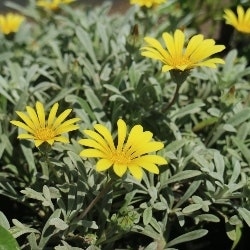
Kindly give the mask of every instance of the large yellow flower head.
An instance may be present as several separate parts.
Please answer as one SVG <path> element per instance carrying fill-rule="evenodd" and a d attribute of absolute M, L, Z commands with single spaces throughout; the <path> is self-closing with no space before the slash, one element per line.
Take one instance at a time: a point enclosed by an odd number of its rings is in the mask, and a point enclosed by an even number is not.
<path fill-rule="evenodd" d="M 173 36 L 169 33 L 166 32 L 162 34 L 162 37 L 166 47 L 166 49 L 164 49 L 159 41 L 154 38 L 148 37 L 143 38 L 147 44 L 146 46 L 141 48 L 143 56 L 158 60 L 159 60 L 164 64 L 162 67 L 162 71 L 165 72 L 172 70 L 186 71 L 199 66 L 204 66 L 214 68 L 216 68 L 216 64 L 225 64 L 224 60 L 217 58 L 206 59 L 216 53 L 220 52 L 225 49 L 225 45 L 215 45 L 215 41 L 212 39 L 204 39 L 203 35 L 199 34 L 192 37 L 188 43 L 186 48 L 184 48 L 185 38 L 185 34 L 181 30 L 177 29 Z"/>
<path fill-rule="evenodd" d="M 7 35 L 11 33 L 14 33 L 18 31 L 21 24 L 24 20 L 25 19 L 24 16 L 18 14 L 12 13 L 8 13 L 5 15 L 0 15 L 0 29 L 3 34 Z"/>
<path fill-rule="evenodd" d="M 62 4 L 69 4 L 75 1 L 76 0 L 38 0 L 37 2 L 37 6 L 41 7 L 45 9 L 54 11 L 59 9 L 59 6 Z"/>
<path fill-rule="evenodd" d="M 143 131 L 143 127 L 140 125 L 135 125 L 131 130 L 125 144 L 125 140 L 127 136 L 127 127 L 125 122 L 120 118 L 117 123 L 118 131 L 117 146 L 115 146 L 114 141 L 110 132 L 106 127 L 100 124 L 93 125 L 97 132 L 90 130 L 84 130 L 84 133 L 90 137 L 90 139 L 82 139 L 78 142 L 84 146 L 91 147 L 80 151 L 80 157 L 93 157 L 100 158 L 96 165 L 96 171 L 103 171 L 108 169 L 113 166 L 114 173 L 120 177 L 122 177 L 128 169 L 135 178 L 139 180 L 142 178 L 143 174 L 142 167 L 152 173 L 158 174 L 159 170 L 156 164 L 162 165 L 168 163 L 162 156 L 147 153 L 162 149 L 164 146 L 162 142 L 151 141 L 153 134 L 148 131 Z"/>
<path fill-rule="evenodd" d="M 150 8 L 154 6 L 159 5 L 166 2 L 168 0 L 130 0 L 130 4 L 136 4 L 140 6 L 141 7 L 146 6 L 144 7 Z"/>
<path fill-rule="evenodd" d="M 225 14 L 224 17 L 226 21 L 227 24 L 231 25 L 237 30 L 240 32 L 245 33 L 250 33 L 250 8 L 247 9 L 245 13 L 244 10 L 242 6 L 237 6 L 237 15 L 231 10 L 230 9 L 226 9 L 224 10 Z"/>
<path fill-rule="evenodd" d="M 43 104 L 37 101 L 36 106 L 36 110 L 29 106 L 26 106 L 27 114 L 16 110 L 17 115 L 23 120 L 23 122 L 14 120 L 10 121 L 13 124 L 27 131 L 28 133 L 21 134 L 17 137 L 20 139 L 33 139 L 36 147 L 39 147 L 42 143 L 46 142 L 52 145 L 56 141 L 66 143 L 70 142 L 67 137 L 61 135 L 61 134 L 78 129 L 80 126 L 73 124 L 81 119 L 77 118 L 74 118 L 64 121 L 71 112 L 73 110 L 68 109 L 63 112 L 56 118 L 56 115 L 59 105 L 58 103 L 55 103 L 50 111 L 47 121 L 45 118 L 45 112 Z"/>

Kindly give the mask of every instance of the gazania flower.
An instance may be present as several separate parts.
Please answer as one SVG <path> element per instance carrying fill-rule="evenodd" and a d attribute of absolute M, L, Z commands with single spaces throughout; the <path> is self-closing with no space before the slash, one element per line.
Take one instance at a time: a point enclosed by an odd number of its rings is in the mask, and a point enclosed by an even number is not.
<path fill-rule="evenodd" d="M 168 0 L 130 0 L 130 4 L 136 4 L 140 6 L 140 7 L 147 6 L 145 7 L 150 8 L 156 5 L 158 5 L 166 2 Z"/>
<path fill-rule="evenodd" d="M 212 39 L 204 39 L 203 35 L 196 35 L 192 37 L 188 43 L 186 48 L 184 50 L 185 36 L 181 30 L 177 29 L 173 36 L 165 31 L 162 35 L 166 48 L 165 50 L 159 41 L 153 38 L 149 37 L 145 37 L 144 39 L 147 44 L 146 46 L 141 48 L 143 56 L 158 60 L 160 60 L 164 64 L 161 71 L 166 72 L 172 70 L 186 71 L 199 66 L 205 66 L 215 68 L 217 64 L 224 64 L 224 60 L 217 58 L 206 59 L 210 56 L 225 49 L 225 45 L 215 45 L 215 41 Z"/>
<path fill-rule="evenodd" d="M 3 34 L 7 35 L 11 33 L 16 33 L 18 31 L 21 24 L 24 20 L 25 19 L 24 16 L 17 14 L 12 13 L 8 13 L 5 15 L 0 15 L 0 29 Z"/>
<path fill-rule="evenodd" d="M 69 4 L 75 1 L 76 0 L 40 0 L 38 1 L 37 2 L 37 6 L 42 7 L 45 9 L 49 10 L 53 10 L 54 11 L 58 9 L 61 4 Z"/>
<path fill-rule="evenodd" d="M 143 127 L 140 125 L 135 125 L 131 130 L 125 144 L 125 140 L 127 136 L 127 127 L 125 122 L 120 118 L 117 123 L 118 127 L 118 131 L 117 146 L 116 146 L 109 130 L 104 126 L 100 124 L 96 124 L 94 127 L 97 132 L 90 130 L 84 130 L 84 133 L 90 137 L 90 139 L 82 139 L 78 142 L 84 146 L 91 147 L 80 151 L 80 157 L 91 157 L 100 158 L 96 165 L 96 171 L 103 171 L 108 169 L 113 166 L 113 170 L 119 177 L 123 176 L 128 169 L 135 178 L 139 180 L 142 178 L 143 173 L 142 168 L 158 175 L 159 170 L 156 164 L 167 164 L 167 161 L 163 157 L 153 154 L 147 154 L 147 153 L 156 151 L 161 149 L 165 146 L 161 142 L 151 141 L 153 134 L 148 131 L 143 131 Z"/>
<path fill-rule="evenodd" d="M 237 15 L 231 10 L 230 9 L 226 9 L 224 10 L 225 14 L 224 17 L 226 21 L 227 24 L 231 25 L 237 30 L 240 32 L 245 33 L 250 33 L 250 8 L 247 9 L 245 13 L 244 10 L 242 6 L 237 6 Z"/>
<path fill-rule="evenodd" d="M 14 120 L 10 121 L 13 124 L 27 131 L 29 133 L 23 133 L 18 136 L 19 139 L 33 139 L 36 147 L 39 147 L 42 143 L 46 142 L 52 145 L 56 141 L 65 143 L 69 142 L 68 138 L 61 135 L 61 134 L 78 129 L 80 126 L 73 124 L 81 119 L 77 118 L 74 118 L 64 121 L 69 114 L 70 114 L 72 110 L 68 109 L 63 112 L 56 118 L 56 114 L 59 106 L 58 102 L 54 104 L 50 112 L 47 121 L 45 118 L 45 113 L 43 104 L 37 101 L 36 106 L 36 110 L 29 106 L 26 106 L 27 114 L 23 112 L 16 111 L 17 115 L 23 120 L 23 122 Z"/>

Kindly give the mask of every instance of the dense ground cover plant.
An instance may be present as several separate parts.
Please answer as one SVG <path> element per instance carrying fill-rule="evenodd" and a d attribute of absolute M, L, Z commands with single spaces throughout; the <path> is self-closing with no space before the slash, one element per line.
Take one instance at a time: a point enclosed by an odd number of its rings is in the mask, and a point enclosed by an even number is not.
<path fill-rule="evenodd" d="M 206 8 L 212 8 L 215 1 L 131 1 L 131 7 L 122 15 L 109 15 L 110 3 L 93 9 L 79 4 L 75 1 L 54 1 L 57 8 L 46 8 L 44 2 L 31 0 L 27 6 L 8 4 L 21 15 L 21 22 L 11 24 L 12 33 L 1 31 L 0 62 L 0 122 L 0 245 L 8 249 L 148 249 L 244 249 L 244 238 L 250 225 L 249 181 L 250 149 L 249 46 L 239 46 L 239 42 L 248 44 L 249 6 L 238 3 L 242 7 L 217 5 L 216 13 L 206 12 Z M 226 21 L 234 32 L 225 43 L 210 31 L 203 35 L 201 26 L 208 20 L 223 28 Z M 214 237 L 223 239 L 220 244 Z M 202 8 L 196 9 L 199 3 Z M 1 20 L 0 27 L 5 25 Z"/>

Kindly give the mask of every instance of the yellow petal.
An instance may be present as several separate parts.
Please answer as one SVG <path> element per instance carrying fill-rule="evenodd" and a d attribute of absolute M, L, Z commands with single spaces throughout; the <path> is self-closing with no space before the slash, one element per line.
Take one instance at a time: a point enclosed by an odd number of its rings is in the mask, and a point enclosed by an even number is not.
<path fill-rule="evenodd" d="M 162 47 L 161 43 L 154 38 L 149 37 L 145 37 L 144 40 L 147 43 L 153 48 L 157 50 L 164 58 L 167 57 L 169 57 L 170 56 L 168 52 Z M 145 48 L 147 48 L 146 46 Z M 142 49 L 143 51 L 143 48 Z"/>
<path fill-rule="evenodd" d="M 143 176 L 143 173 L 142 168 L 136 165 L 133 165 L 128 167 L 130 172 L 137 180 L 141 180 Z"/>
<path fill-rule="evenodd" d="M 96 149 L 85 149 L 81 151 L 80 154 L 81 157 L 91 157 L 104 158 L 106 155 L 102 152 Z"/>
<path fill-rule="evenodd" d="M 185 40 L 185 36 L 183 32 L 182 31 L 177 29 L 174 34 L 174 39 L 175 53 L 177 57 L 182 57 L 183 55 L 183 49 Z"/>
<path fill-rule="evenodd" d="M 32 134 L 35 132 L 28 126 L 22 122 L 18 121 L 16 121 L 13 120 L 9 122 L 12 123 L 12 124 L 21 128 L 31 133 Z"/>
<path fill-rule="evenodd" d="M 34 141 L 36 147 L 39 147 L 43 142 L 44 144 L 44 141 L 36 139 Z"/>
<path fill-rule="evenodd" d="M 51 127 L 54 120 L 56 116 L 56 115 L 59 105 L 58 103 L 55 103 L 51 109 L 51 110 L 48 117 L 48 127 Z"/>
<path fill-rule="evenodd" d="M 57 136 L 59 137 L 54 137 L 53 140 L 56 141 L 64 143 L 69 143 L 69 139 L 67 137 L 61 136 Z"/>
<path fill-rule="evenodd" d="M 155 164 L 149 163 L 144 163 L 141 167 L 152 173 L 157 174 L 159 174 L 159 169 Z"/>
<path fill-rule="evenodd" d="M 171 70 L 175 68 L 174 67 L 170 65 L 164 65 L 162 68 L 162 72 L 166 72 Z"/>
<path fill-rule="evenodd" d="M 96 170 L 99 171 L 104 171 L 111 167 L 113 163 L 113 162 L 108 159 L 101 159 L 97 162 L 96 166 Z"/>
<path fill-rule="evenodd" d="M 203 35 L 196 35 L 192 37 L 188 43 L 186 50 L 184 54 L 184 56 L 188 58 L 200 45 L 204 39 Z"/>
<path fill-rule="evenodd" d="M 76 130 L 80 127 L 77 125 L 69 125 L 67 126 L 60 126 L 54 131 L 56 135 L 69 132 L 72 131 Z"/>
<path fill-rule="evenodd" d="M 120 177 L 124 175 L 127 169 L 127 166 L 122 164 L 114 164 L 114 167 L 113 168 L 115 173 Z"/>
<path fill-rule="evenodd" d="M 111 150 L 106 140 L 99 134 L 91 130 L 84 130 L 84 133 L 95 140 L 98 143 L 104 148 L 105 148 L 106 152 L 111 152 Z"/>
<path fill-rule="evenodd" d="M 40 124 L 38 117 L 35 111 L 32 107 L 28 106 L 26 106 L 26 110 L 27 110 L 29 116 L 36 128 L 40 128 L 41 127 Z"/>
<path fill-rule="evenodd" d="M 223 45 L 214 45 L 215 43 L 216 42 L 212 39 L 207 39 L 203 41 L 197 49 L 195 52 L 190 55 L 190 60 L 194 61 L 192 62 L 197 62 L 202 60 L 208 57 L 225 49 L 225 46 Z"/>
<path fill-rule="evenodd" d="M 162 35 L 164 41 L 168 52 L 172 58 L 175 57 L 176 57 L 176 53 L 175 48 L 174 40 L 173 36 L 166 32 L 165 31 Z"/>
<path fill-rule="evenodd" d="M 36 130 L 36 128 L 34 124 L 30 118 L 25 114 L 22 112 L 16 111 L 17 114 L 28 126 L 29 127 L 33 130 Z"/>
<path fill-rule="evenodd" d="M 226 21 L 227 24 L 230 24 L 234 26 L 235 27 L 239 26 L 238 25 L 238 21 L 237 17 L 232 10 L 228 9 L 225 9 L 227 10 L 224 10 L 225 14 L 224 17 Z"/>
<path fill-rule="evenodd" d="M 106 154 L 107 154 L 111 151 L 108 151 L 106 147 L 102 147 L 104 146 L 94 140 L 90 139 L 82 139 L 78 141 L 78 143 L 84 146 L 90 147 L 96 149 L 100 150 L 101 151 Z"/>
<path fill-rule="evenodd" d="M 56 139 L 48 139 L 47 141 L 46 139 L 46 142 L 52 146 L 54 144 L 55 140 Z M 45 142 L 45 141 L 44 141 L 44 142 Z"/>
<path fill-rule="evenodd" d="M 141 55 L 146 57 L 162 61 L 163 62 L 167 61 L 168 59 L 169 61 L 169 57 L 163 57 L 161 53 L 160 53 L 156 50 L 152 48 L 148 47 L 146 47 L 144 48 L 148 50 L 146 50 L 142 52 L 141 51 Z M 144 49 L 143 47 L 142 49 Z"/>
<path fill-rule="evenodd" d="M 41 127 L 45 127 L 45 113 L 43 105 L 41 102 L 37 102 L 36 105 L 36 109 L 39 121 Z"/>
<path fill-rule="evenodd" d="M 132 145 L 135 146 L 135 144 L 138 144 L 138 138 L 140 138 L 143 134 L 143 127 L 140 125 L 135 125 L 131 130 L 128 136 L 127 142 L 124 148 L 124 151 L 128 150 Z"/>
<path fill-rule="evenodd" d="M 138 148 L 137 148 L 135 152 L 130 155 L 132 156 L 130 157 L 135 158 L 139 156 L 147 153 L 156 151 L 162 149 L 164 146 L 165 145 L 161 142 L 157 142 L 153 141 L 142 145 Z"/>
<path fill-rule="evenodd" d="M 244 17 L 244 10 L 242 6 L 237 6 L 238 21 L 239 24 L 243 23 Z"/>
<path fill-rule="evenodd" d="M 17 138 L 20 139 L 34 139 L 34 136 L 30 134 L 19 134 Z"/>
<path fill-rule="evenodd" d="M 212 58 L 207 60 L 206 60 L 202 62 L 197 63 L 196 65 L 199 66 L 204 66 L 212 68 L 216 68 L 216 64 L 225 64 L 225 61 L 219 58 Z"/>
<path fill-rule="evenodd" d="M 112 136 L 110 132 L 106 127 L 101 124 L 97 124 L 95 125 L 94 126 L 94 127 L 98 133 L 100 133 L 107 142 L 111 150 L 115 150 L 115 148 Z"/>
<path fill-rule="evenodd" d="M 71 113 L 72 109 L 68 109 L 66 110 L 59 115 L 53 123 L 52 128 L 52 129 L 56 129 L 66 118 L 70 113 Z"/>
<path fill-rule="evenodd" d="M 121 119 L 119 119 L 117 123 L 118 129 L 118 141 L 117 150 L 120 151 L 122 150 L 125 138 L 126 138 L 127 128 L 126 123 Z"/>
<path fill-rule="evenodd" d="M 245 16 L 243 22 L 244 23 L 248 23 L 249 28 L 250 26 L 250 8 L 248 8 L 245 14 Z"/>

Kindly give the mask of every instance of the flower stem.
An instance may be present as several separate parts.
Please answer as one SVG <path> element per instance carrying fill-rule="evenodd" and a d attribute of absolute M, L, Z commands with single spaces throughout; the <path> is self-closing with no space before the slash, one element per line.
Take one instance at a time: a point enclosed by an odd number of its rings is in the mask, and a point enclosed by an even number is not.
<path fill-rule="evenodd" d="M 166 105 L 168 106 L 163 107 L 162 112 L 165 112 L 178 100 L 179 94 L 180 85 L 178 84 L 176 84 L 175 92 L 173 97 L 171 101 Z"/>
<path fill-rule="evenodd" d="M 164 112 L 168 110 L 178 99 L 179 95 L 179 91 L 180 87 L 187 78 L 190 72 L 189 71 L 189 70 L 184 71 L 176 70 L 171 70 L 170 73 L 172 80 L 176 83 L 176 87 L 174 95 L 172 99 L 169 104 L 165 107 L 163 107 L 162 112 Z"/>
<path fill-rule="evenodd" d="M 77 220 L 80 220 L 84 218 L 88 213 L 104 195 L 109 189 L 112 185 L 113 184 L 113 180 L 111 178 L 106 184 L 102 190 L 88 206 L 85 210 L 82 211 L 78 217 Z"/>

